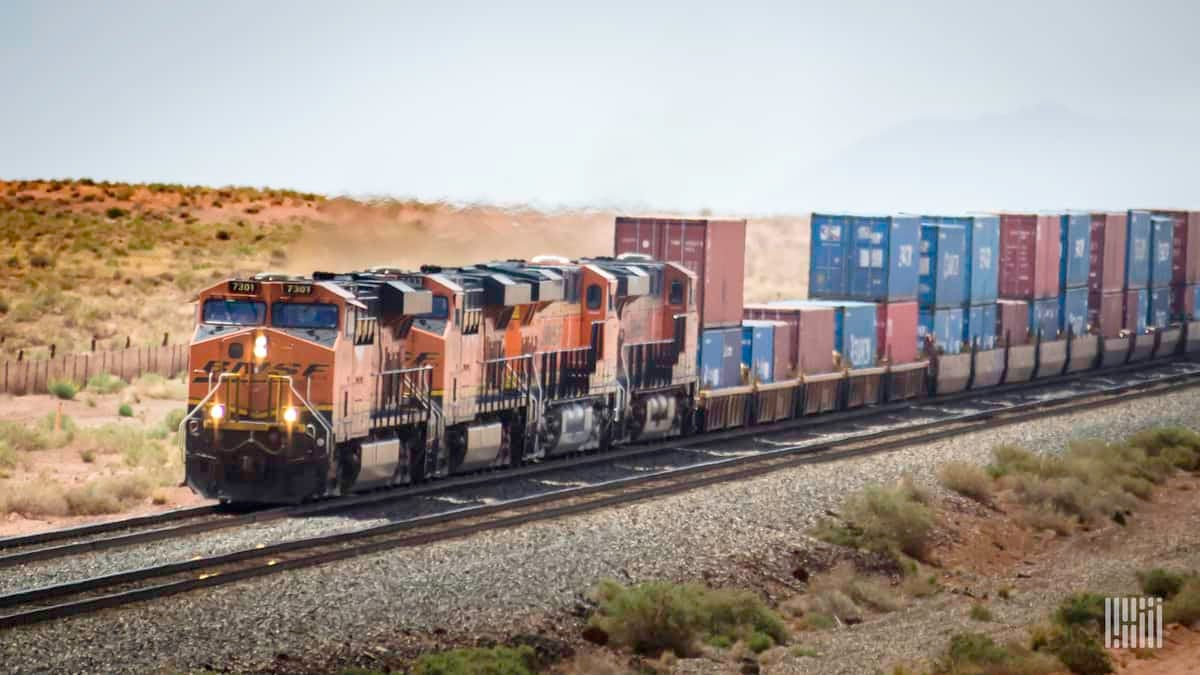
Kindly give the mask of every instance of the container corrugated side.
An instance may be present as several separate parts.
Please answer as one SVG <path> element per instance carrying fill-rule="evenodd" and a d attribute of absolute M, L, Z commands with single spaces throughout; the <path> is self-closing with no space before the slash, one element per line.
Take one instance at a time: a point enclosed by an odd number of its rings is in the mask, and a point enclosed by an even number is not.
<path fill-rule="evenodd" d="M 1128 214 L 1128 223 L 1126 253 L 1126 266 L 1125 288 L 1130 289 L 1148 288 L 1150 282 L 1151 248 L 1151 217 L 1148 211 L 1130 210 Z"/>
<path fill-rule="evenodd" d="M 850 216 L 833 214 L 813 213 L 811 216 L 810 261 L 808 292 L 812 298 L 829 297 L 845 297 L 848 293 L 848 260 L 852 227 Z"/>
<path fill-rule="evenodd" d="M 1067 213 L 1060 217 L 1060 249 L 1062 253 L 1059 265 L 1059 289 L 1063 290 L 1087 286 L 1090 263 L 1091 229 L 1091 214 L 1081 213 Z"/>
<path fill-rule="evenodd" d="M 1159 288 L 1169 286 L 1172 276 L 1172 256 L 1174 245 L 1174 233 L 1175 221 L 1172 217 L 1158 216 L 1151 216 L 1151 256 L 1149 285 L 1153 288 Z"/>
<path fill-rule="evenodd" d="M 1089 321 L 1095 333 L 1107 338 L 1116 338 L 1124 328 L 1124 303 L 1125 291 L 1118 290 L 1101 293 L 1089 293 Z"/>
<path fill-rule="evenodd" d="M 1174 220 L 1172 260 L 1172 283 L 1181 286 L 1200 282 L 1200 231 L 1200 218 L 1186 211 L 1153 211 L 1154 215 L 1170 217 Z"/>
<path fill-rule="evenodd" d="M 805 301 L 793 300 L 751 305 L 747 306 L 747 318 L 776 320 L 785 321 L 792 326 L 791 339 L 793 343 L 792 352 L 793 366 L 796 374 L 825 374 L 834 370 L 833 354 L 835 347 L 835 313 L 833 307 L 812 305 Z"/>
<path fill-rule="evenodd" d="M 921 226 L 921 242 L 919 292 L 919 300 L 922 307 L 961 307 L 967 300 L 967 289 L 964 266 L 967 255 L 966 228 L 947 224 L 926 224 Z"/>
<path fill-rule="evenodd" d="M 932 335 L 935 347 L 941 354 L 961 354 L 964 328 L 964 310 L 960 307 L 954 308 L 938 308 L 924 309 L 920 310 L 917 340 L 924 354 L 926 336 Z"/>
<path fill-rule="evenodd" d="M 1147 332 L 1147 318 L 1150 310 L 1149 289 L 1131 289 L 1124 292 L 1124 329 L 1140 335 Z"/>
<path fill-rule="evenodd" d="M 1000 217 L 993 214 L 974 214 L 976 215 L 954 216 L 922 215 L 922 224 L 940 225 L 941 224 L 962 226 L 966 231 L 966 247 L 967 253 L 963 266 L 967 289 L 967 303 L 971 305 L 994 303 L 998 298 L 998 287 L 1000 236 Z"/>
<path fill-rule="evenodd" d="M 999 299 L 997 303 L 997 338 L 1002 345 L 1006 341 L 1013 346 L 1028 344 L 1030 340 L 1029 311 L 1028 303 L 1022 300 Z"/>
<path fill-rule="evenodd" d="M 774 361 L 775 357 L 774 340 L 774 322 L 748 320 L 743 321 L 741 363 L 746 369 L 751 381 L 761 383 L 770 383 L 774 381 Z"/>
<path fill-rule="evenodd" d="M 919 321 L 918 312 L 918 303 L 914 301 L 881 303 L 877 307 L 877 340 L 880 363 L 885 361 L 895 364 L 911 363 L 917 360 L 918 353 L 914 339 Z"/>
<path fill-rule="evenodd" d="M 963 338 L 966 345 L 975 345 L 977 349 L 986 350 L 994 349 L 997 345 L 997 303 L 976 304 L 965 308 Z"/>
<path fill-rule="evenodd" d="M 1169 325 L 1171 318 L 1171 287 L 1161 287 L 1149 289 L 1149 302 L 1147 316 L 1147 325 L 1156 329 L 1163 329 Z"/>
<path fill-rule="evenodd" d="M 705 329 L 701 334 L 701 347 L 699 354 L 701 388 L 716 389 L 741 385 L 741 347 L 742 331 L 740 327 Z"/>
<path fill-rule="evenodd" d="M 1088 281 L 1089 290 L 1095 294 L 1119 291 L 1124 288 L 1127 223 L 1127 215 L 1123 213 L 1093 213 L 1091 219 L 1090 262 Z"/>
<path fill-rule="evenodd" d="M 1060 297 L 1059 316 L 1059 330 L 1061 335 L 1066 336 L 1069 330 L 1071 336 L 1076 337 L 1088 334 L 1088 289 L 1084 287 L 1066 289 Z"/>
<path fill-rule="evenodd" d="M 914 216 L 853 216 L 849 261 L 849 288 L 844 297 L 871 302 L 913 300 L 917 295 L 917 254 L 919 243 L 919 219 Z"/>
<path fill-rule="evenodd" d="M 1034 299 L 1054 297 L 1058 295 L 1058 273 L 1061 247 L 1060 236 L 1059 216 L 1055 214 L 1020 214 L 1006 213 L 1000 215 L 1001 230 L 1000 251 L 999 294 L 1001 298 L 1024 299 Z"/>
<path fill-rule="evenodd" d="M 790 306 L 828 307 L 834 309 L 835 333 L 835 348 L 839 355 L 842 365 L 852 368 L 860 368 L 873 367 L 876 363 L 877 346 L 876 321 L 876 303 L 847 300 L 808 300 L 795 303 L 769 303 Z"/>
<path fill-rule="evenodd" d="M 1029 301 L 1029 324 L 1035 335 L 1040 334 L 1042 340 L 1057 340 L 1060 328 L 1060 301 L 1057 297 Z"/>
<path fill-rule="evenodd" d="M 1181 320 L 1190 321 L 1200 319 L 1200 284 L 1191 284 L 1183 287 L 1183 295 L 1180 310 Z"/>

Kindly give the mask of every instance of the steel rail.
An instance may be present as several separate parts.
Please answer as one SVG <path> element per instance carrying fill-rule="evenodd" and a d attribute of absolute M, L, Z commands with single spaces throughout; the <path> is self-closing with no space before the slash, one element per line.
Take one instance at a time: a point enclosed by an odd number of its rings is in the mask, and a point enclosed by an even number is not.
<path fill-rule="evenodd" d="M 0 615 L 0 629 L 77 615 L 202 588 L 363 555 L 397 547 L 410 547 L 540 521 L 761 475 L 784 468 L 843 460 L 936 441 L 974 431 L 1120 404 L 1135 399 L 1200 385 L 1200 372 L 1190 371 L 1121 385 L 1098 391 L 1084 391 L 1066 401 L 1062 398 L 1025 402 L 1004 409 L 985 410 L 898 429 L 889 429 L 824 443 L 799 445 L 579 487 L 560 489 L 537 495 L 481 506 L 474 506 L 353 531 L 289 541 L 278 544 L 114 574 L 0 596 L 0 607 L 14 607 L 117 588 L 111 593 Z M 187 576 L 148 586 L 121 588 L 141 581 L 166 579 L 182 575 Z M 564 502 L 549 508 L 538 508 L 553 502 Z"/>

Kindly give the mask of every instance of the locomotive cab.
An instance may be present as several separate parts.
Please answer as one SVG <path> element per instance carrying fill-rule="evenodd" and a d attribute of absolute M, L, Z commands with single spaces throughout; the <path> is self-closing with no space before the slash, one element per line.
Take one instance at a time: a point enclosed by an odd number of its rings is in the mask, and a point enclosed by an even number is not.
<path fill-rule="evenodd" d="M 336 352 L 345 339 L 347 317 L 366 307 L 345 291 L 330 284 L 276 276 L 224 281 L 198 294 L 197 324 L 189 355 L 189 410 L 180 427 L 184 440 L 188 486 L 207 498 L 241 502 L 293 502 L 324 493 L 332 471 L 331 450 L 335 443 L 333 403 Z"/>

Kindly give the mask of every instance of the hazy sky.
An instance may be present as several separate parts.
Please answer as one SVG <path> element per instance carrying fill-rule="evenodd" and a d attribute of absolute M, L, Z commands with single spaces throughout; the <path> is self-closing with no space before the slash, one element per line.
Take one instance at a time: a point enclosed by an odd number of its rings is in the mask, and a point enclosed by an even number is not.
<path fill-rule="evenodd" d="M 0 2 L 0 175 L 275 186 L 326 192 L 533 203 L 772 212 L 825 208 L 846 210 L 1088 207 L 1166 204 L 1200 207 L 1200 7 L 1198 2 L 943 2 L 599 3 L 319 2 Z"/>

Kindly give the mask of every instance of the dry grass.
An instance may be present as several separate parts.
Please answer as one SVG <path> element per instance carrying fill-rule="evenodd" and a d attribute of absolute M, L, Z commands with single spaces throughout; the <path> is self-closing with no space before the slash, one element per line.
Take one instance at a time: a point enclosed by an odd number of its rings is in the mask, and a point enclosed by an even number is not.
<path fill-rule="evenodd" d="M 930 497 L 906 479 L 895 487 L 869 486 L 846 499 L 842 510 L 843 524 L 826 518 L 815 529 L 815 535 L 831 543 L 922 558 L 934 523 L 933 512 L 926 504 Z"/>
<path fill-rule="evenodd" d="M 26 517 L 47 516 L 95 515 L 121 512 L 147 498 L 155 486 L 153 478 L 143 474 L 126 474 L 99 478 L 77 487 L 67 487 L 46 476 L 39 476 L 35 481 L 7 488 L 0 496 L 0 513 L 18 513 Z"/>
<path fill-rule="evenodd" d="M 939 467 L 937 474 L 940 481 L 946 488 L 970 498 L 982 502 L 987 502 L 991 499 L 992 491 L 992 479 L 983 468 L 971 463 L 960 461 L 949 461 Z"/>
<path fill-rule="evenodd" d="M 139 397 L 154 399 L 182 400 L 187 398 L 187 385 L 183 380 L 179 379 L 168 380 L 160 375 L 150 373 L 141 376 L 133 381 L 132 387 Z"/>

